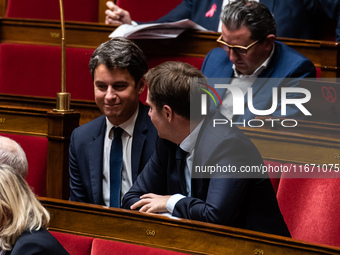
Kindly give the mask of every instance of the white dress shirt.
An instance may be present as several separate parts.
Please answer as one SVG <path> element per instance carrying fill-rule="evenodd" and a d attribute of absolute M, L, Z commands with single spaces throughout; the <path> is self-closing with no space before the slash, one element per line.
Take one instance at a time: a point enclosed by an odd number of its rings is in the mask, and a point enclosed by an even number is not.
<path fill-rule="evenodd" d="M 268 66 L 269 62 L 271 59 L 274 52 L 275 47 L 275 43 L 271 52 L 268 58 L 250 75 L 243 75 L 238 73 L 234 64 L 232 67 L 234 70 L 234 77 L 231 81 L 230 85 L 235 86 L 241 89 L 243 93 L 244 97 L 247 93 L 249 87 L 250 88 L 253 84 L 256 79 L 264 69 Z M 232 93 L 228 90 L 226 90 L 222 100 L 222 104 L 220 107 L 220 112 L 226 117 L 230 120 L 232 119 L 233 115 L 233 98 Z"/>

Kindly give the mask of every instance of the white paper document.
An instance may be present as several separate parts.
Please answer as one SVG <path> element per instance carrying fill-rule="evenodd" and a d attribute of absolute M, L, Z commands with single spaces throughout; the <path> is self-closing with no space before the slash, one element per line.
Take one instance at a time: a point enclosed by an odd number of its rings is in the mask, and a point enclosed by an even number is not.
<path fill-rule="evenodd" d="M 125 24 L 121 25 L 115 29 L 116 30 L 109 35 L 110 38 L 119 37 L 125 37 L 129 39 L 164 39 L 175 38 L 183 32 L 188 29 L 193 29 L 202 31 L 206 31 L 208 30 L 188 19 L 184 19 L 179 21 L 167 23 L 152 23 L 137 25 L 131 25 Z"/>

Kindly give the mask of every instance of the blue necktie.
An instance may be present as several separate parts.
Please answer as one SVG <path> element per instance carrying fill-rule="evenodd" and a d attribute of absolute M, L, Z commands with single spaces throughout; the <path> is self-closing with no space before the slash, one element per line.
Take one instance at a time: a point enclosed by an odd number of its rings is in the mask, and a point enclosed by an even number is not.
<path fill-rule="evenodd" d="M 114 133 L 114 138 L 112 141 L 110 153 L 110 206 L 113 207 L 120 208 L 120 200 L 121 180 L 121 174 L 123 157 L 122 148 L 122 143 L 121 136 L 123 132 L 123 129 L 119 127 L 113 127 L 112 129 Z"/>
<path fill-rule="evenodd" d="M 176 165 L 179 177 L 180 186 L 181 190 L 181 194 L 186 195 L 187 195 L 186 183 L 185 174 L 186 161 L 186 157 L 188 153 L 180 148 L 181 147 L 177 146 L 176 151 Z"/>

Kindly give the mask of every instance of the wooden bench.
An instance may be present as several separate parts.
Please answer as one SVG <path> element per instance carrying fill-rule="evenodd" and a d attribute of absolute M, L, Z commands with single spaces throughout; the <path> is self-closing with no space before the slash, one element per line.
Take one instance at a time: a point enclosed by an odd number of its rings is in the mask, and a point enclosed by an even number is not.
<path fill-rule="evenodd" d="M 183 219 L 172 219 L 166 216 L 141 213 L 135 211 L 112 208 L 106 208 L 102 206 L 59 200 L 60 199 L 41 198 L 39 199 L 51 214 L 50 230 L 71 234 L 116 241 L 128 243 L 192 254 L 316 254 L 339 254 L 340 249 L 335 247 L 319 245 L 296 240 L 289 238 L 252 231 L 239 229 L 225 226 Z"/>

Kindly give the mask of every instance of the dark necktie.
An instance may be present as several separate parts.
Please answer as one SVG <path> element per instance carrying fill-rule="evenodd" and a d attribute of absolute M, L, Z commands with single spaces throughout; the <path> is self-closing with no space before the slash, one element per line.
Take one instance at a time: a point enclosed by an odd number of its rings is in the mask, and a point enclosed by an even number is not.
<path fill-rule="evenodd" d="M 186 161 L 186 157 L 188 153 L 180 148 L 181 147 L 177 146 L 176 151 L 176 163 L 179 175 L 181 187 L 181 194 L 186 195 L 187 195 L 186 184 L 185 173 Z"/>
<path fill-rule="evenodd" d="M 121 174 L 123 157 L 122 148 L 122 143 L 121 136 L 124 130 L 119 127 L 113 127 L 112 129 L 114 133 L 114 138 L 112 141 L 110 153 L 110 206 L 113 207 L 120 208 L 120 200 L 121 180 Z"/>

